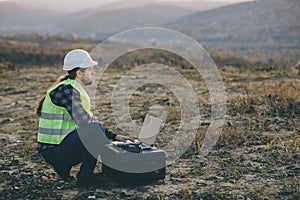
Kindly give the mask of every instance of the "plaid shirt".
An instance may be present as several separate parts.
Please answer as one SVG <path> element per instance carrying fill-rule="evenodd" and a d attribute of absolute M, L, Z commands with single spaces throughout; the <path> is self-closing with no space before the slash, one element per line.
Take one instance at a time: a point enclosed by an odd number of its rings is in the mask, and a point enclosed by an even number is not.
<path fill-rule="evenodd" d="M 84 126 L 92 122 L 92 118 L 85 110 L 82 105 L 80 97 L 80 93 L 70 85 L 61 85 L 49 95 L 53 103 L 58 106 L 66 108 L 67 110 L 71 115 L 73 119 L 78 126 Z"/>
<path fill-rule="evenodd" d="M 85 110 L 82 105 L 82 103 L 80 97 L 80 93 L 70 85 L 61 85 L 53 91 L 50 95 L 50 97 L 53 103 L 58 106 L 66 108 L 67 110 L 71 115 L 71 116 L 76 124 L 81 127 L 87 125 L 93 121 L 93 119 Z M 105 134 L 108 139 L 110 139 L 115 140 L 116 134 L 110 130 L 106 128 L 105 129 Z M 54 147 L 58 145 L 53 145 L 41 143 L 38 143 L 38 151 L 44 150 L 50 147 Z"/>

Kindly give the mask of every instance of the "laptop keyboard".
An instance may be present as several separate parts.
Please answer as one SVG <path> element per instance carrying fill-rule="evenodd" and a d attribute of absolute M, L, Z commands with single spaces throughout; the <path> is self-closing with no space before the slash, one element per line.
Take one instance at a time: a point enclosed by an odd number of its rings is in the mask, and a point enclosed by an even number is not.
<path fill-rule="evenodd" d="M 152 146 L 142 142 L 140 145 L 143 150 L 152 149 Z"/>

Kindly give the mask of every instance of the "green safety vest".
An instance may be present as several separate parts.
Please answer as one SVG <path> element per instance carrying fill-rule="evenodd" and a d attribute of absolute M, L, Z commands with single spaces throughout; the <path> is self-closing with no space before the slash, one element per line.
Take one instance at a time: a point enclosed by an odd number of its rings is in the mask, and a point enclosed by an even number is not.
<path fill-rule="evenodd" d="M 67 135 L 72 131 L 79 127 L 72 118 L 70 114 L 66 108 L 55 105 L 51 100 L 50 96 L 51 92 L 55 90 L 58 87 L 62 85 L 70 85 L 80 93 L 80 97 L 83 107 L 88 114 L 92 117 L 90 98 L 82 86 L 76 81 L 71 79 L 66 80 L 62 81 L 48 90 L 44 101 L 42 105 L 40 118 L 39 122 L 38 137 L 38 142 L 50 144 L 60 144 Z"/>

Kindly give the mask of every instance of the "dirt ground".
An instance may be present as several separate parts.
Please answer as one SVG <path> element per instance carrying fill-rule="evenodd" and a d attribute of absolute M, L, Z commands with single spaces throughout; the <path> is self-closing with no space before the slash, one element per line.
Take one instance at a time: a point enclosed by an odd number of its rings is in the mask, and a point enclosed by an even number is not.
<path fill-rule="evenodd" d="M 204 158 L 199 157 L 199 147 L 209 124 L 210 107 L 208 103 L 203 103 L 201 108 L 202 118 L 195 141 L 184 155 L 174 163 L 166 167 L 166 178 L 157 182 L 145 185 L 133 186 L 121 186 L 110 184 L 102 188 L 78 188 L 74 182 L 66 183 L 59 179 L 52 168 L 36 153 L 36 136 L 38 124 L 38 120 L 34 112 L 34 108 L 37 101 L 61 73 L 60 68 L 50 67 L 11 68 L 1 68 L 0 111 L 0 145 L 1 149 L 0 160 L 0 199 L 143 199 L 154 200 L 167 199 L 171 200 L 182 199 L 239 199 L 243 200 L 266 199 L 299 199 L 300 173 L 299 156 L 300 132 L 300 77 L 296 75 L 287 75 L 275 70 L 268 71 L 260 70 L 241 70 L 231 67 L 223 68 L 221 71 L 228 96 L 226 122 L 221 136 L 211 152 Z M 158 138 L 158 147 L 163 146 L 164 136 L 168 132 L 176 131 L 178 127 L 178 103 L 174 97 L 159 96 L 160 100 L 154 100 L 149 97 L 138 98 L 149 91 L 145 87 L 132 99 L 132 116 L 140 124 L 147 109 L 141 109 L 142 105 L 147 106 L 152 100 L 167 106 L 170 110 L 167 127 Z M 114 130 L 118 130 L 111 117 L 109 93 L 119 76 L 117 70 L 112 70 L 107 73 L 101 88 L 102 94 L 97 101 L 95 113 L 104 125 Z M 181 69 L 182 73 L 186 74 L 200 99 L 209 99 L 208 93 L 203 89 L 203 85 L 193 71 L 186 69 Z M 72 169 L 72 175 L 77 175 L 78 165 Z M 97 173 L 102 171 L 100 163 L 96 168 Z"/>

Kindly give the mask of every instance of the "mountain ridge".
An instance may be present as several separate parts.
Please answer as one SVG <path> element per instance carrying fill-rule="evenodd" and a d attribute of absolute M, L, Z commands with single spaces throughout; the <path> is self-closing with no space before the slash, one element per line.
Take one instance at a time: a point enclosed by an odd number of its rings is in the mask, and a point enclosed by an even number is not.
<path fill-rule="evenodd" d="M 107 36 L 116 32 L 133 27 L 137 27 L 132 22 L 126 19 L 126 16 L 132 20 L 132 13 L 138 13 L 139 17 L 148 22 L 148 23 L 143 24 L 136 22 L 137 25 L 152 25 L 159 26 L 164 23 L 168 23 L 186 15 L 190 14 L 199 10 L 208 9 L 226 4 L 222 2 L 207 3 L 206 1 L 190 1 L 188 4 L 184 2 L 169 2 L 153 0 L 128 0 L 130 1 L 114 2 L 101 5 L 68 14 L 59 12 L 52 10 L 42 9 L 23 2 L 0 2 L 0 17 L 1 15 L 0 24 L 4 28 L 0 29 L 0 35 L 26 34 L 30 33 L 65 34 L 72 34 L 87 37 L 94 35 Z M 76 27 L 80 23 L 92 21 L 93 18 L 88 19 L 89 17 L 95 15 L 103 16 L 108 24 L 116 23 L 115 28 L 108 26 L 108 30 L 106 30 L 105 24 L 98 20 L 93 23 L 101 22 L 104 27 L 99 28 L 99 32 L 104 30 L 105 34 L 99 33 L 93 33 L 85 31 L 82 35 L 80 29 L 78 34 L 77 30 L 66 30 L 64 26 L 71 27 Z M 151 12 L 147 6 L 148 4 L 156 5 L 152 7 L 153 11 Z M 134 9 L 142 8 L 145 12 L 139 13 Z M 117 21 L 117 18 L 120 14 L 120 11 L 122 15 Z M 122 26 L 121 24 L 129 24 L 130 26 Z M 87 27 L 87 30 L 92 30 L 92 28 Z M 154 18 L 150 24 L 150 18 Z M 164 13 L 169 13 L 169 17 Z M 37 24 L 33 22 L 37 20 Z M 119 28 L 116 26 L 121 26 L 123 27 Z M 16 15 L 16 10 L 18 14 Z"/>
<path fill-rule="evenodd" d="M 284 45 L 292 45 L 292 48 L 296 48 L 299 44 L 300 30 L 300 25 L 298 21 L 300 18 L 300 2 L 296 0 L 260 0 L 258 1 L 241 3 L 233 5 L 228 5 L 221 8 L 217 8 L 207 11 L 198 12 L 182 18 L 164 26 L 182 32 L 199 41 L 210 43 L 232 43 L 232 45 L 228 45 L 224 48 L 234 48 L 234 43 L 249 43 L 249 45 L 256 43 L 256 45 L 260 46 L 278 42 L 277 46 Z"/>
<path fill-rule="evenodd" d="M 40 33 L 44 33 L 43 31 L 47 25 L 54 22 L 60 17 L 64 15 L 64 14 L 57 11 L 46 9 L 42 9 L 34 6 L 28 5 L 23 3 L 15 2 L 0 1 L 0 35 L 11 34 L 11 33 L 16 34 Z"/>
<path fill-rule="evenodd" d="M 300 25 L 298 21 L 300 18 L 300 4 L 299 0 L 256 0 L 258 1 L 245 2 L 218 7 L 213 9 L 196 12 L 181 8 L 175 5 L 167 5 L 157 4 L 153 1 L 143 4 L 146 1 L 140 1 L 141 6 L 137 7 L 133 7 L 129 4 L 129 8 L 117 9 L 116 3 L 101 7 L 96 7 L 91 9 L 65 15 L 50 11 L 28 12 L 16 18 L 5 18 L 4 13 L 15 14 L 8 10 L 5 12 L 0 12 L 0 34 L 24 34 L 36 32 L 42 34 L 46 33 L 52 35 L 56 35 L 60 34 L 64 35 L 69 34 L 80 37 L 86 37 L 102 39 L 106 38 L 116 33 L 133 28 L 151 26 L 169 28 L 186 34 L 204 45 L 223 50 L 230 49 L 235 50 L 256 49 L 264 49 L 274 51 L 294 50 L 299 52 Z M 0 6 L 0 11 L 4 9 Z"/>

